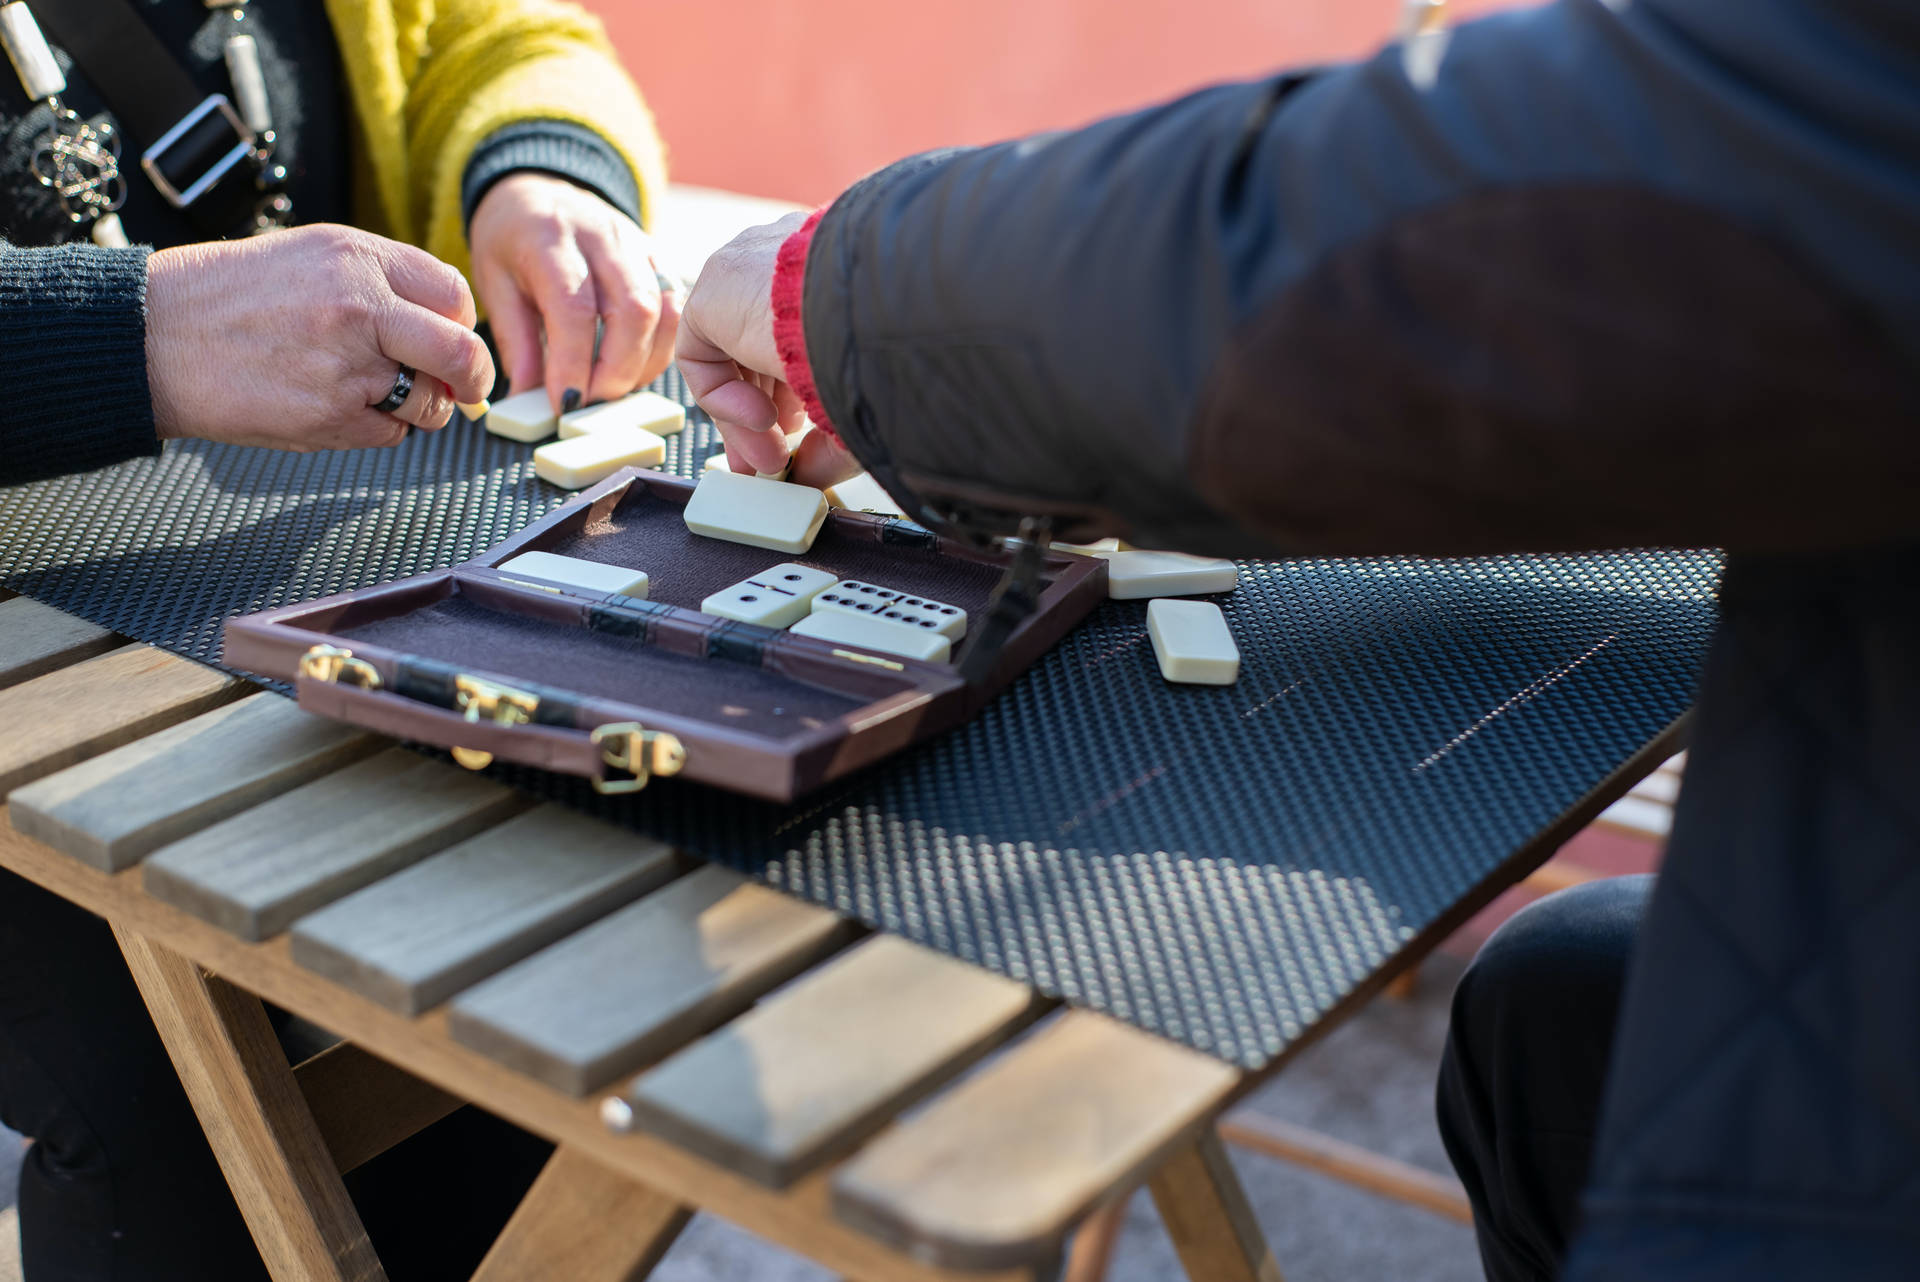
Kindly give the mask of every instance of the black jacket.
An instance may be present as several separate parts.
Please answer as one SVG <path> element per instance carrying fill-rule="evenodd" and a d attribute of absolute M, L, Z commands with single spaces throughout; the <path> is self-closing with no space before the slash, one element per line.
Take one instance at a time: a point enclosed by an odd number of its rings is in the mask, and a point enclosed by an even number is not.
<path fill-rule="evenodd" d="M 833 204 L 811 242 L 803 300 L 807 346 L 823 406 L 858 455 L 920 517 L 1008 531 L 1022 513 L 1052 513 L 1073 537 L 1118 532 L 1144 544 L 1230 554 L 1452 553 L 1713 544 L 1733 553 L 1686 792 L 1624 1015 L 1583 1238 L 1566 1276 L 1576 1279 L 1920 1278 L 1920 377 L 1920 5 L 1908 0 L 1563 0 L 1428 36 L 1353 66 L 1208 91 L 1073 133 L 916 159 L 875 174 Z"/>

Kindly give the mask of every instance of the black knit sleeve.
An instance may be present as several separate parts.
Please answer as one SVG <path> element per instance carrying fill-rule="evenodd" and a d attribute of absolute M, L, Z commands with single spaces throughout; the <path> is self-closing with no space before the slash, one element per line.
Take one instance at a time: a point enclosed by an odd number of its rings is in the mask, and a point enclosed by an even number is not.
<path fill-rule="evenodd" d="M 91 469 L 158 452 L 148 381 L 145 342 L 148 249 L 105 249 L 85 244 L 22 249 L 0 243 L 0 405 L 0 484 L 13 484 Z"/>
<path fill-rule="evenodd" d="M 508 124 L 490 135 L 475 149 L 463 176 L 462 195 L 463 221 L 470 223 L 476 208 L 492 185 L 512 173 L 531 170 L 555 175 L 594 192 L 635 221 L 640 222 L 640 194 L 633 173 L 618 151 L 600 135 L 582 126 L 559 120 L 535 119 Z"/>

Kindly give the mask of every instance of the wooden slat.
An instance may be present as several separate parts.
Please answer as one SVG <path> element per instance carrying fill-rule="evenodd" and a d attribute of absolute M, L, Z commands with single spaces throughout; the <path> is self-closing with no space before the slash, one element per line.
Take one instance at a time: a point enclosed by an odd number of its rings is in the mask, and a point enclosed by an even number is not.
<path fill-rule="evenodd" d="M 483 829 L 530 804 L 505 787 L 402 749 L 389 749 L 159 849 L 142 864 L 147 891 L 245 939 L 259 940 L 280 932 L 300 916 Z"/>
<path fill-rule="evenodd" d="M 1208 1132 L 1178 1152 L 1151 1178 L 1150 1190 L 1190 1282 L 1283 1282 L 1230 1160 L 1214 1133 Z"/>
<path fill-rule="evenodd" d="M 0 796 L 55 771 L 240 697 L 248 687 L 233 677 L 146 646 L 133 645 L 54 671 L 0 692 Z"/>
<path fill-rule="evenodd" d="M 1052 1277 L 1032 1261 L 986 1274 L 948 1270 L 897 1251 L 841 1223 L 830 1214 L 829 1174 L 811 1175 L 788 1190 L 770 1190 L 647 1133 L 614 1134 L 604 1126 L 599 1101 L 570 1098 L 457 1044 L 448 1036 L 446 1007 L 417 1018 L 400 1016 L 293 963 L 287 935 L 259 944 L 245 942 L 143 893 L 139 869 L 111 875 L 100 872 L 11 830 L 0 805 L 0 865 L 119 924 L 129 926 L 213 971 L 241 979 L 264 999 L 340 1033 L 396 1065 L 563 1146 L 569 1146 L 651 1188 L 663 1189 L 849 1278 L 890 1282 L 1047 1282 Z"/>
<path fill-rule="evenodd" d="M 384 1282 L 385 1275 L 283 1055 L 259 999 L 204 973 L 197 964 L 117 925 L 114 931 L 259 1250 L 276 1282 Z"/>
<path fill-rule="evenodd" d="M 341 1042 L 299 1065 L 293 1073 L 336 1167 L 343 1172 L 351 1171 L 461 1107 L 461 1100 L 348 1042 Z"/>
<path fill-rule="evenodd" d="M 1131 1201 L 1131 1196 L 1123 1196 L 1100 1207 L 1089 1216 L 1075 1233 L 1060 1282 L 1107 1282 L 1114 1252 L 1125 1227 Z"/>
<path fill-rule="evenodd" d="M 414 1015 L 662 884 L 680 867 L 670 847 L 555 806 L 542 806 L 357 892 L 296 923 L 292 948 L 296 961 L 395 1010 Z"/>
<path fill-rule="evenodd" d="M 161 846 L 239 812 L 261 800 L 372 753 L 384 741 L 344 725 L 304 713 L 288 699 L 262 693 L 236 701 L 19 788 L 9 800 L 15 825 L 22 831 L 106 871 L 128 867 Z"/>
<path fill-rule="evenodd" d="M 1470 1225 L 1473 1215 L 1463 1187 L 1456 1179 L 1393 1159 L 1324 1134 L 1277 1119 L 1242 1112 L 1224 1119 L 1217 1128 L 1224 1142 L 1311 1169 L 1338 1180 L 1391 1199 L 1414 1205 L 1457 1222 Z"/>
<path fill-rule="evenodd" d="M 751 883 L 726 870 L 709 865 L 464 992 L 451 1006 L 450 1028 L 456 1040 L 571 1094 L 584 1094 L 665 1054 L 730 1017 L 843 942 L 853 927 L 830 912 Z"/>
<path fill-rule="evenodd" d="M 692 1212 L 682 1204 L 642 1186 L 565 1147 L 556 1150 L 474 1276 L 473 1282 L 529 1282 L 541 1278 L 567 1282 L 638 1282 L 646 1277 L 683 1229 Z"/>
<path fill-rule="evenodd" d="M 990 1268 L 1055 1252 L 1068 1230 L 1095 1205 L 1144 1176 L 1177 1146 L 1190 1140 L 1235 1088 L 1241 1074 L 1224 1063 L 1089 1012 L 1072 1011 L 1049 1025 L 864 1149 L 836 1173 L 835 1208 L 845 1221 L 950 1268 Z"/>
<path fill-rule="evenodd" d="M 637 1123 L 769 1185 L 782 1186 L 856 1147 L 904 1106 L 952 1077 L 1013 1033 L 1040 1007 L 1028 987 L 894 937 L 876 936 L 638 1079 L 626 1096 Z"/>
<path fill-rule="evenodd" d="M 114 633 L 63 611 L 27 598 L 0 599 L 0 688 L 6 688 L 113 649 L 123 643 Z"/>

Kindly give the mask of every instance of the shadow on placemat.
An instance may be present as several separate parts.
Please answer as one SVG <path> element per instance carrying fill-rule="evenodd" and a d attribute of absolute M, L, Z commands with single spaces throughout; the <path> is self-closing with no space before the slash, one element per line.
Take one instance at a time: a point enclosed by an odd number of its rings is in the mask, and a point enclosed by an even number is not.
<path fill-rule="evenodd" d="M 971 724 L 788 809 L 668 780 L 633 798 L 601 798 L 571 779 L 497 767 L 515 785 L 664 838 L 818 902 L 1251 1068 L 1267 1063 L 1388 958 L 1673 722 L 1687 708 L 1714 621 L 1719 558 L 1703 552 L 1644 552 L 1581 557 L 1331 560 L 1243 564 L 1240 588 L 1220 601 L 1244 653 L 1234 687 L 1175 687 L 1160 679 L 1145 632 L 1145 602 L 1109 602 Z M 531 476 L 531 449 L 459 424 L 388 451 L 296 456 L 218 446 L 171 447 L 165 457 L 0 493 L 0 582 L 136 638 L 212 663 L 226 617 L 452 565 L 501 540 L 566 497 Z M 670 443 L 666 470 L 690 476 L 717 444 L 710 422 L 698 413 Z M 673 372 L 659 389 L 686 400 Z"/>

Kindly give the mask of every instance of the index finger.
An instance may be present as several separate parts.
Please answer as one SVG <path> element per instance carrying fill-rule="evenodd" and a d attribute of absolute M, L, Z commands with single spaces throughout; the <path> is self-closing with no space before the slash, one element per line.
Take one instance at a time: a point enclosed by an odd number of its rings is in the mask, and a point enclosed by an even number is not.
<path fill-rule="evenodd" d="M 382 247 L 381 264 L 389 285 L 398 296 L 470 329 L 477 325 L 477 313 L 472 293 L 465 279 L 457 270 L 423 250 L 395 242 L 386 242 Z"/>

